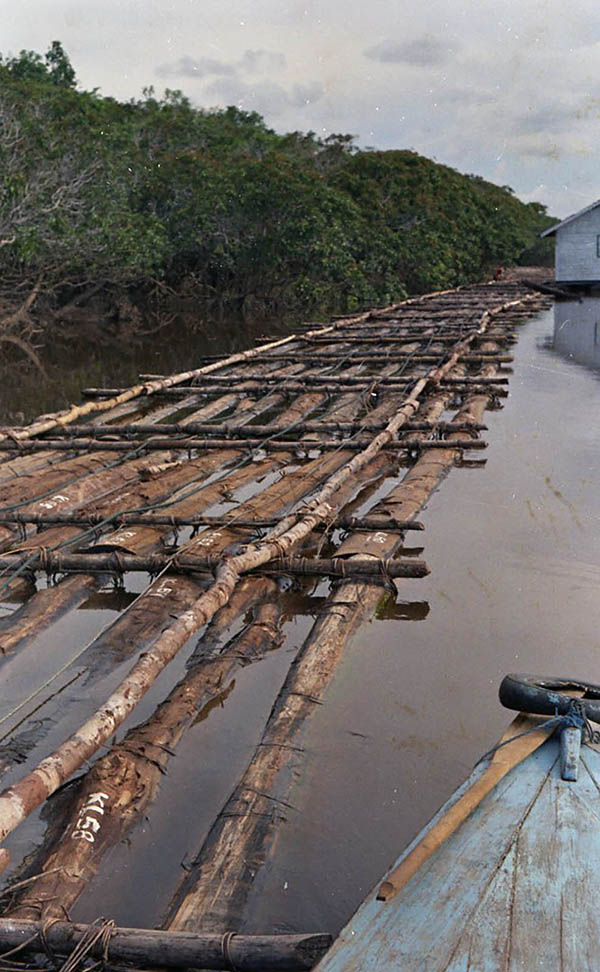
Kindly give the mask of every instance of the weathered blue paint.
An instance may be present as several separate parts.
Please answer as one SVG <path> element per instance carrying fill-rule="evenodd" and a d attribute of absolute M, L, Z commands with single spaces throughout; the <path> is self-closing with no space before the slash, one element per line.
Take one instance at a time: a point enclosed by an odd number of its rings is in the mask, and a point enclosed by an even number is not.
<path fill-rule="evenodd" d="M 439 849 L 394 899 L 379 903 L 372 892 L 319 965 L 319 972 L 473 972 L 527 972 L 568 970 L 574 972 L 600 967 L 600 754 L 584 746 L 578 782 L 564 782 L 560 776 L 559 741 L 553 738 L 508 774 L 451 838 Z M 434 819 L 433 823 L 463 791 L 459 791 Z M 481 769 L 464 785 L 470 786 Z"/>

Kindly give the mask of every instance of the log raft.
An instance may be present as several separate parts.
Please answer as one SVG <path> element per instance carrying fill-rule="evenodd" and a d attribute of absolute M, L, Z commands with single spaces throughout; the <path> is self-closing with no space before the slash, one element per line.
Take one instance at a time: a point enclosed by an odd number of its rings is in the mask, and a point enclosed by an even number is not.
<path fill-rule="evenodd" d="M 170 758 L 194 720 L 232 689 L 234 671 L 285 642 L 279 581 L 287 574 L 331 577 L 330 591 L 279 692 L 258 747 L 201 846 L 188 848 L 193 862 L 170 903 L 164 932 L 121 931 L 147 943 L 147 952 L 109 953 L 115 962 L 134 961 L 137 966 L 180 964 L 167 959 L 191 935 L 209 950 L 181 963 L 206 968 L 311 968 L 324 946 L 323 936 L 298 960 L 267 936 L 256 959 L 255 943 L 237 934 L 257 875 L 273 851 L 291 780 L 303 771 L 302 732 L 333 677 L 347 642 L 403 577 L 425 575 L 424 561 L 403 556 L 405 532 L 423 528 L 417 517 L 431 494 L 466 450 L 483 448 L 484 412 L 506 395 L 508 352 L 519 326 L 549 302 L 526 287 L 498 282 L 414 298 L 384 309 L 342 317 L 169 377 L 148 376 L 129 389 L 95 389 L 84 403 L 20 428 L 0 429 L 0 584 L 6 593 L 40 572 L 61 573 L 57 583 L 33 591 L 24 605 L 0 620 L 0 649 L 13 660 L 33 636 L 39 638 L 117 570 L 158 572 L 135 602 L 83 651 L 90 685 L 112 660 L 131 659 L 132 667 L 105 702 L 74 732 L 66 719 L 64 739 L 51 754 L 34 750 L 24 769 L 0 795 L 0 841 L 77 772 L 85 770 L 53 813 L 59 815 L 6 900 L 0 943 L 21 945 L 26 931 L 34 946 L 41 922 L 63 943 L 55 949 L 63 956 L 98 934 L 62 921 L 115 845 L 135 829 L 154 801 Z M 184 676 L 142 726 L 132 725 L 122 741 L 108 742 L 180 649 L 206 625 Z M 105 930 L 105 943 L 120 936 Z"/>

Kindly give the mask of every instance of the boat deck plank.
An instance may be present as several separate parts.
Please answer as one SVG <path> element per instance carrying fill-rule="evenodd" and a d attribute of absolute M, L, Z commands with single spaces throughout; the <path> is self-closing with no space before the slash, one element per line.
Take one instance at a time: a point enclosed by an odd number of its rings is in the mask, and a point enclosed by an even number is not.
<path fill-rule="evenodd" d="M 491 884 L 477 912 L 473 915 L 447 968 L 448 972 L 466 972 L 470 970 L 520 972 L 524 970 L 565 970 L 593 968 L 600 932 L 600 921 L 596 911 L 590 910 L 590 901 L 599 899 L 600 877 L 596 868 L 587 866 L 590 856 L 597 861 L 600 857 L 600 843 L 598 836 L 600 798 L 596 785 L 583 765 L 576 785 L 561 780 L 557 766 L 553 769 L 509 854 Z M 581 917 L 584 913 L 587 917 L 582 927 Z"/>
<path fill-rule="evenodd" d="M 577 783 L 561 781 L 557 741 L 551 740 L 513 771 L 482 802 L 465 824 L 432 856 L 398 896 L 386 902 L 376 901 L 376 889 L 359 909 L 318 968 L 320 972 L 378 972 L 384 968 L 415 972 L 524 972 L 592 968 L 600 933 L 600 917 L 595 906 L 600 890 L 600 794 L 596 780 L 600 781 L 600 756 L 587 747 Z M 581 921 L 582 910 L 590 919 Z M 577 927 L 577 937 L 568 929 Z"/>

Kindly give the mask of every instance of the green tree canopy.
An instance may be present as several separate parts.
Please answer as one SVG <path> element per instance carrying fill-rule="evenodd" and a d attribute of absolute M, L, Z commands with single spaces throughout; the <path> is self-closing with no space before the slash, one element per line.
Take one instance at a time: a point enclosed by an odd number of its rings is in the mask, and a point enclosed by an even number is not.
<path fill-rule="evenodd" d="M 522 253 L 547 254 L 536 234 L 551 222 L 539 204 L 522 204 L 509 186 L 498 187 L 477 176 L 467 176 L 408 151 L 359 150 L 351 135 L 336 134 L 320 140 L 313 132 L 278 135 L 258 114 L 233 107 L 211 111 L 195 108 L 181 91 L 167 90 L 161 98 L 149 87 L 141 99 L 124 103 L 76 88 L 75 72 L 60 42 L 54 40 L 44 56 L 25 50 L 16 57 L 0 57 L 0 294 L 23 293 L 36 285 L 54 302 L 69 301 L 95 283 L 117 292 L 143 292 L 152 280 L 213 301 L 269 307 L 328 304 L 342 308 L 397 299 L 407 293 L 446 287 L 482 278 L 497 264 L 517 261 Z"/>

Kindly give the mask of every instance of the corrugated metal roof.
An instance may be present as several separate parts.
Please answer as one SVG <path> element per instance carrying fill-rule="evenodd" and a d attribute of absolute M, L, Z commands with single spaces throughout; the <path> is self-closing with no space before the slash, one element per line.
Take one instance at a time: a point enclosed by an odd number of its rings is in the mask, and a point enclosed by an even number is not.
<path fill-rule="evenodd" d="M 539 236 L 544 237 L 554 234 L 559 229 L 600 206 L 600 199 L 569 216 L 562 221 L 544 231 Z"/>

